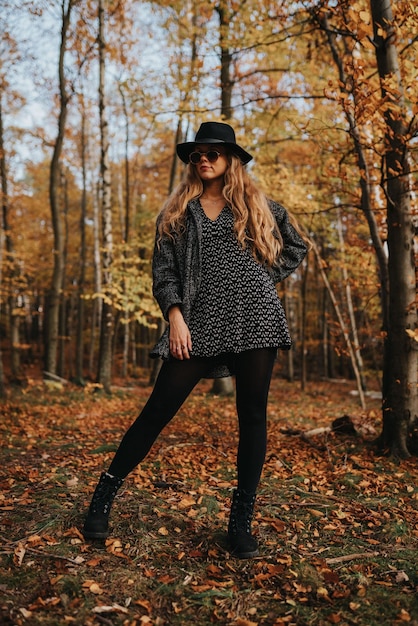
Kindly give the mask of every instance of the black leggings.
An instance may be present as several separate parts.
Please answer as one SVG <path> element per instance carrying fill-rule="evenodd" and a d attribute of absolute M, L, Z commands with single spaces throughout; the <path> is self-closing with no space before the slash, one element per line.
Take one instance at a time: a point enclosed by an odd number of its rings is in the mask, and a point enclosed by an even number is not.
<path fill-rule="evenodd" d="M 213 362 L 210 358 L 193 357 L 188 360 L 178 360 L 172 359 L 163 363 L 153 390 L 146 404 L 138 417 L 125 434 L 122 440 L 108 471 L 112 475 L 124 478 L 145 458 L 159 434 L 175 415 L 200 379 L 208 373 Z M 238 487 L 250 493 L 255 493 L 259 482 L 265 458 L 267 437 L 266 410 L 270 383 L 276 351 L 274 348 L 249 350 L 235 355 L 228 355 L 233 359 L 236 382 L 236 402 L 239 425 L 239 441 L 237 459 Z"/>

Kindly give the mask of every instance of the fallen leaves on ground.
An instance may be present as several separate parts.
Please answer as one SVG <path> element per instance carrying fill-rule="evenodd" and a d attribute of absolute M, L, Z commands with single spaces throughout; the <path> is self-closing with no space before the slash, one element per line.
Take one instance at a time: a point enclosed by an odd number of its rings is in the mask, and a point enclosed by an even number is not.
<path fill-rule="evenodd" d="M 123 433 L 135 417 L 150 392 L 144 381 L 108 396 L 68 387 L 64 392 L 52 392 L 37 382 L 2 405 L 0 425 L 2 442 L 1 456 L 0 531 L 1 537 L 0 612 L 1 624 L 108 624 L 169 626 L 186 623 L 252 626 L 388 624 L 416 623 L 418 503 L 416 458 L 397 464 L 390 458 L 378 457 L 370 441 L 360 435 L 378 432 L 380 415 L 377 399 L 362 412 L 345 381 L 314 383 L 305 391 L 278 378 L 273 380 L 270 403 L 268 452 L 256 508 L 254 530 L 260 542 L 260 557 L 242 562 L 229 556 L 225 539 L 231 493 L 235 483 L 235 458 L 237 435 L 234 399 L 211 396 L 209 381 L 202 382 L 158 440 L 143 464 L 126 480 L 115 502 L 111 516 L 113 531 L 104 543 L 86 543 L 79 529 L 100 471 L 106 468 Z M 337 433 L 331 426 L 335 419 L 349 414 L 356 427 L 353 433 Z"/>

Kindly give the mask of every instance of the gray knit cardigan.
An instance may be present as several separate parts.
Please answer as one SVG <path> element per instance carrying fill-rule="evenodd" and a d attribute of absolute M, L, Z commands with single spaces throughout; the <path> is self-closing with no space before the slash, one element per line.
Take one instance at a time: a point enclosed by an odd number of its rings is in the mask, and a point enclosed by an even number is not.
<path fill-rule="evenodd" d="M 201 254 L 202 224 L 203 218 L 198 199 L 194 199 L 188 203 L 185 231 L 179 235 L 175 235 L 174 240 L 169 237 L 164 237 L 157 245 L 157 231 L 152 264 L 153 274 L 153 293 L 161 309 L 164 318 L 168 321 L 168 312 L 171 306 L 180 305 L 186 324 L 189 321 L 193 304 L 198 293 L 201 277 Z M 269 201 L 269 205 L 275 218 L 283 240 L 283 250 L 276 264 L 269 270 L 275 284 L 281 281 L 294 271 L 306 256 L 307 246 L 290 222 L 286 209 L 275 201 Z M 169 350 L 169 329 L 168 326 L 160 339 L 151 351 L 150 356 L 156 358 L 168 359 L 170 355 Z M 223 364 L 207 376 L 218 377 L 227 376 L 231 373 L 226 364 Z"/>

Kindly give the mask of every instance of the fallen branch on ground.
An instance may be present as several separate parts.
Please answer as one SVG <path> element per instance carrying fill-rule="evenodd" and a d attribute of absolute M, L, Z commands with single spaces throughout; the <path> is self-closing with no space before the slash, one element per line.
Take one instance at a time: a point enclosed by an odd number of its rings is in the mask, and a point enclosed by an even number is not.
<path fill-rule="evenodd" d="M 366 552 L 362 553 L 355 553 L 347 555 L 343 555 L 339 557 L 333 557 L 325 559 L 327 564 L 336 564 L 346 562 L 357 559 L 373 557 L 378 556 L 379 552 Z"/>

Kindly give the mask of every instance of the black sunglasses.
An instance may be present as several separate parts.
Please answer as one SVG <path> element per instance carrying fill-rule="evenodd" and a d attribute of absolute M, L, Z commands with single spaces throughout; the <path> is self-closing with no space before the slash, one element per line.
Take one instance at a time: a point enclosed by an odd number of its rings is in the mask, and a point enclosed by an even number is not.
<path fill-rule="evenodd" d="M 212 163 L 216 162 L 221 155 L 221 153 L 215 150 L 210 150 L 204 153 L 198 152 L 197 151 L 193 152 L 189 155 L 189 161 L 193 164 L 198 164 L 203 156 L 205 156 L 210 163 Z"/>

